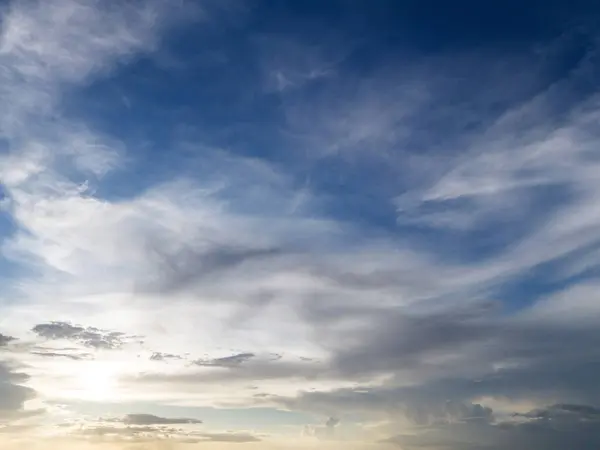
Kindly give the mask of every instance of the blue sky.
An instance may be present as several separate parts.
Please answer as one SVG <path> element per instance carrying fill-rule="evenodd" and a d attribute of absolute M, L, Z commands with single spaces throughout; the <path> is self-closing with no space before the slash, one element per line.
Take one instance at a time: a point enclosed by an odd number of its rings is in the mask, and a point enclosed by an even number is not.
<path fill-rule="evenodd" d="M 597 449 L 599 444 L 600 394 L 595 377 L 600 359 L 598 283 L 600 236 L 598 7 L 587 1 L 441 1 L 141 0 L 132 2 L 15 0 L 1 3 L 0 38 L 0 443 L 5 448 L 195 448 L 327 448 L 476 449 Z"/>

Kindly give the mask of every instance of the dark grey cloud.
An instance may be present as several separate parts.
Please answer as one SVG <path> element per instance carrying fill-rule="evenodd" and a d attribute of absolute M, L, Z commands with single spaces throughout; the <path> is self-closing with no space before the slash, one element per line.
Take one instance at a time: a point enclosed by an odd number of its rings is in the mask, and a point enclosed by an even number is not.
<path fill-rule="evenodd" d="M 391 373 L 398 380 L 418 376 L 422 385 L 428 384 L 440 391 L 440 386 L 445 385 L 455 392 L 445 394 L 451 396 L 457 394 L 462 396 L 494 394 L 521 397 L 531 395 L 550 398 L 555 395 L 580 401 L 600 398 L 600 391 L 591 374 L 597 367 L 600 360 L 600 334 L 590 321 L 553 321 L 537 319 L 528 316 L 528 311 L 509 317 L 486 304 L 470 305 L 468 309 L 452 309 L 429 313 L 412 313 L 389 311 L 367 316 L 354 328 L 342 331 L 319 326 L 318 332 L 333 354 L 328 369 L 342 378 L 350 378 L 368 374 Z"/>
<path fill-rule="evenodd" d="M 200 424 L 203 422 L 197 419 L 191 418 L 169 418 L 157 416 L 149 414 L 129 414 L 120 420 L 127 425 L 164 425 L 187 424 Z"/>
<path fill-rule="evenodd" d="M 17 338 L 10 336 L 1 334 L 0 332 L 0 347 L 5 346 L 12 342 L 16 340 Z"/>
<path fill-rule="evenodd" d="M 266 396 L 256 397 L 256 402 L 327 415 L 347 414 L 388 420 L 401 417 L 421 428 L 434 427 L 432 431 L 402 437 L 402 448 L 487 449 L 504 450 L 514 444 L 519 449 L 528 447 L 516 445 L 520 438 L 543 450 L 546 437 L 562 432 L 541 421 L 545 416 L 564 425 L 578 417 L 569 437 L 579 443 L 578 433 L 594 441 L 589 421 L 596 420 L 597 408 L 580 406 L 586 403 L 600 406 L 600 388 L 596 375 L 600 370 L 600 335 L 594 321 L 583 319 L 543 318 L 526 309 L 511 316 L 485 302 L 472 304 L 467 308 L 443 308 L 436 306 L 428 310 L 376 310 L 362 316 L 335 306 L 337 316 L 327 326 L 319 320 L 313 321 L 315 332 L 332 355 L 323 364 L 312 366 L 314 379 L 357 380 L 356 387 L 320 391 L 308 390 L 289 397 Z M 551 408 L 531 412 L 513 423 L 500 425 L 486 402 L 488 398 L 535 402 L 539 404 L 562 402 Z M 253 372 L 257 379 L 267 379 L 271 375 L 292 379 L 303 373 L 301 366 L 276 375 L 278 367 L 262 367 L 263 372 Z M 388 379 L 379 385 L 363 382 L 384 374 Z M 535 436 L 525 439 L 531 428 L 537 430 Z M 560 437 L 562 448 L 574 448 Z M 243 377 L 248 373 L 232 373 L 231 377 Z M 349 319 L 352 327 L 339 326 Z M 463 442 L 458 437 L 468 433 Z"/>
<path fill-rule="evenodd" d="M 136 378 L 135 382 L 186 384 L 239 381 L 254 383 L 275 379 L 332 380 L 356 380 L 357 387 L 326 391 L 302 392 L 290 399 L 267 395 L 255 399 L 259 403 L 276 403 L 285 407 L 336 416 L 340 411 L 403 414 L 423 423 L 447 415 L 450 405 L 469 405 L 479 397 L 497 397 L 546 403 L 558 400 L 565 403 L 600 402 L 600 388 L 595 375 L 600 369 L 600 334 L 593 322 L 539 320 L 528 316 L 528 311 L 509 317 L 488 302 L 471 304 L 468 308 L 436 309 L 431 312 L 410 312 L 373 308 L 371 314 L 357 315 L 354 310 L 334 307 L 338 318 L 326 326 L 319 320 L 312 322 L 315 333 L 331 356 L 320 363 L 305 361 L 266 361 L 244 353 L 214 360 L 201 360 L 199 365 L 225 368 L 230 370 L 175 374 L 145 373 Z M 387 381 L 379 386 L 361 385 L 373 377 L 387 375 Z M 352 320 L 353 327 L 340 327 L 346 319 Z M 471 412 L 474 418 L 484 412 Z"/>
<path fill-rule="evenodd" d="M 152 279 L 138 286 L 142 290 L 149 290 L 153 293 L 159 292 L 163 293 L 174 292 L 193 287 L 208 277 L 214 277 L 226 274 L 232 270 L 241 266 L 246 263 L 270 260 L 283 255 L 283 250 L 275 248 L 265 248 L 237 247 L 225 244 L 217 245 L 205 250 L 199 250 L 189 247 L 176 252 L 168 251 L 161 248 L 155 239 L 148 247 L 148 257 L 155 269 L 152 274 Z"/>
<path fill-rule="evenodd" d="M 596 407 L 585 405 L 555 405 L 518 415 L 518 419 L 509 421 L 492 422 L 487 420 L 446 422 L 427 427 L 412 435 L 398 435 L 384 441 L 398 445 L 404 449 L 437 449 L 452 450 L 479 449 L 502 450 L 510 449 L 521 450 L 561 450 L 573 448 L 588 450 L 600 448 L 600 416 Z"/>
<path fill-rule="evenodd" d="M 39 324 L 33 327 L 32 331 L 40 337 L 50 340 L 69 340 L 89 348 L 98 349 L 116 349 L 120 348 L 127 343 L 140 339 L 140 336 L 127 335 L 126 333 L 101 329 L 93 327 L 85 327 L 76 325 L 66 322 L 51 322 Z"/>
<path fill-rule="evenodd" d="M 544 420 L 561 419 L 570 419 L 587 420 L 600 422 L 600 408 L 588 405 L 566 404 L 558 404 L 547 407 L 549 408 L 536 409 L 524 414 L 515 414 L 515 416 L 521 416 L 530 419 Z"/>
<path fill-rule="evenodd" d="M 36 397 L 36 392 L 32 389 L 24 385 L 29 379 L 29 375 L 19 371 L 7 362 L 0 361 L 0 420 L 5 419 L 13 419 L 27 416 L 33 414 L 33 411 L 25 411 L 24 406 L 25 402 Z"/>
<path fill-rule="evenodd" d="M 273 396 L 269 397 L 268 401 L 290 409 L 317 412 L 321 414 L 332 414 L 341 413 L 362 416 L 397 417 L 401 416 L 418 426 L 425 426 L 440 422 L 450 421 L 491 420 L 493 416 L 492 410 L 484 405 L 472 403 L 453 393 L 450 386 L 443 386 L 437 390 L 428 385 L 422 386 L 418 384 L 410 387 L 388 387 L 384 386 L 347 388 L 330 391 L 314 391 L 302 392 L 298 396 L 285 398 Z"/>
<path fill-rule="evenodd" d="M 494 370 L 484 367 L 484 371 L 474 363 L 461 370 L 449 368 L 457 372 L 456 376 L 438 377 L 440 369 L 433 370 L 433 375 L 427 376 L 427 367 L 419 366 L 413 375 L 417 377 L 420 369 L 426 374 L 421 380 L 415 379 L 407 386 L 397 386 L 393 379 L 379 386 L 363 386 L 325 391 L 304 392 L 295 397 L 285 398 L 269 397 L 269 401 L 278 403 L 290 408 L 335 415 L 339 411 L 370 414 L 402 415 L 422 424 L 434 421 L 449 414 L 449 409 L 464 410 L 463 403 L 468 404 L 474 399 L 490 397 L 546 402 L 558 398 L 571 402 L 600 401 L 600 392 L 595 377 L 600 367 L 596 360 L 559 358 L 552 354 L 542 358 L 522 359 L 518 364 Z M 474 417 L 484 415 L 485 405 L 483 411 L 469 413 Z"/>
<path fill-rule="evenodd" d="M 333 362 L 336 370 L 348 375 L 371 371 L 376 372 L 414 367 L 424 359 L 432 355 L 452 351 L 461 351 L 473 343 L 484 344 L 493 338 L 497 329 L 500 325 L 491 321 L 486 315 L 467 311 L 447 311 L 431 314 L 413 314 L 391 311 L 382 311 L 378 314 L 371 312 L 371 321 L 364 330 L 356 329 L 362 339 L 354 339 L 354 345 L 344 345 L 343 341 L 333 344 L 336 352 Z"/>

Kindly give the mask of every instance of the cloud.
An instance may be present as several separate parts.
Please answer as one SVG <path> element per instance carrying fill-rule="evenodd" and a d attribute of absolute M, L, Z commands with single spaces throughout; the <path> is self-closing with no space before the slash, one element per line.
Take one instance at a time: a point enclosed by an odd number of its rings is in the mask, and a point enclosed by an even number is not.
<path fill-rule="evenodd" d="M 293 90 L 305 88 L 307 84 L 317 82 L 323 78 L 335 77 L 338 65 L 348 56 L 350 46 L 333 36 L 313 36 L 313 42 L 308 42 L 304 39 L 290 37 L 286 34 L 268 34 L 255 39 L 258 56 L 257 57 L 261 63 L 266 91 L 271 92 L 285 93 Z"/>
<path fill-rule="evenodd" d="M 529 419 L 550 420 L 554 419 L 565 420 L 572 419 L 579 420 L 600 421 L 600 409 L 589 405 L 565 404 L 557 404 L 546 408 L 534 410 L 524 414 L 515 414 L 515 416 L 521 416 Z"/>
<path fill-rule="evenodd" d="M 36 392 L 32 389 L 24 385 L 29 379 L 29 375 L 16 371 L 14 367 L 6 362 L 0 360 L 0 420 L 12 420 L 28 416 L 34 412 L 25 409 L 25 403 L 30 400 L 36 398 Z"/>
<path fill-rule="evenodd" d="M 99 439 L 103 441 L 108 438 L 112 441 L 121 442 L 121 441 L 130 442 L 157 442 L 167 440 L 177 441 L 180 434 L 180 430 L 173 428 L 166 428 L 150 426 L 130 426 L 122 427 L 110 425 L 99 425 L 95 426 L 89 426 L 75 430 L 71 434 L 71 436 L 79 436 L 92 438 L 92 440 Z"/>
<path fill-rule="evenodd" d="M 266 49 L 265 70 L 268 88 L 277 92 L 285 145 L 299 162 L 291 167 L 245 155 L 233 143 L 226 151 L 196 142 L 168 142 L 169 154 L 194 153 L 175 177 L 148 178 L 133 187 L 134 175 L 147 172 L 127 157 L 138 145 L 120 141 L 63 112 L 79 87 L 91 88 L 95 78 L 116 75 L 123 65 L 156 48 L 161 24 L 170 17 L 168 2 L 147 2 L 141 7 L 106 8 L 101 2 L 72 1 L 63 3 L 15 2 L 7 14 L 0 46 L 0 97 L 8 107 L 0 119 L 10 149 L 0 156 L 3 204 L 11 219 L 11 234 L 2 240 L 2 260 L 20 268 L 11 284 L 21 302 L 1 304 L 13 336 L 30 329 L 49 344 L 14 356 L 31 366 L 31 377 L 8 366 L 0 372 L 0 404 L 9 416 L 24 416 L 26 402 L 38 395 L 26 382 L 51 399 L 92 397 L 119 403 L 145 401 L 192 406 L 259 406 L 322 414 L 331 418 L 311 431 L 317 436 L 332 437 L 339 415 L 411 425 L 419 432 L 392 439 L 405 447 L 482 446 L 487 432 L 492 445 L 554 444 L 590 434 L 596 406 L 582 407 L 577 403 L 599 404 L 596 283 L 581 281 L 597 264 L 597 102 L 593 93 L 581 101 L 571 87 L 595 80 L 594 49 L 564 78 L 541 90 L 536 80 L 550 51 L 525 49 L 517 55 L 454 54 L 390 64 L 367 75 L 342 73 L 337 51 L 285 42 Z M 158 439 L 170 434 L 201 442 L 255 442 L 262 439 L 250 433 L 184 433 L 167 425 L 186 425 L 191 420 L 132 413 L 116 423 L 87 427 L 84 434 Z M 565 290 L 559 294 L 518 290 L 516 300 L 508 288 L 552 265 L 540 281 Z M 562 403 L 504 419 L 511 412 L 488 406 L 500 398 L 537 404 Z M 138 332 L 145 336 L 151 356 L 141 358 L 126 344 L 139 341 Z M 188 354 L 207 356 L 175 364 L 155 364 Z M 49 346 L 63 340 L 78 348 L 70 351 Z M 71 321 L 38 323 L 42 317 L 67 317 Z M 100 350 L 88 365 L 86 349 Z M 13 338 L 0 334 L 2 350 Z M 371 215 L 376 204 L 386 213 Z"/>
<path fill-rule="evenodd" d="M 50 349 L 38 348 L 35 350 L 30 352 L 30 354 L 39 356 L 47 358 L 64 358 L 76 361 L 86 360 L 94 357 L 90 353 L 77 353 L 69 352 L 71 353 L 57 351 L 53 351 Z"/>
<path fill-rule="evenodd" d="M 246 432 L 200 432 L 187 429 L 170 427 L 164 425 L 181 424 L 197 424 L 203 422 L 192 419 L 169 419 L 143 414 L 135 414 L 143 420 L 127 421 L 132 415 L 125 416 L 124 423 L 128 426 L 104 425 L 87 425 L 71 432 L 70 436 L 80 436 L 90 438 L 94 440 L 99 439 L 103 441 L 107 438 L 114 442 L 149 442 L 158 443 L 191 444 L 214 442 L 231 443 L 248 443 L 261 441 L 259 436 Z"/>
<path fill-rule="evenodd" d="M 323 426 L 305 426 L 304 430 L 304 434 L 308 436 L 314 436 L 320 439 L 335 439 L 335 430 L 337 426 L 340 422 L 340 419 L 333 417 L 329 417 L 326 421 Z"/>
<path fill-rule="evenodd" d="M 93 327 L 85 327 L 77 326 L 64 322 L 51 322 L 35 325 L 32 331 L 40 337 L 50 340 L 69 340 L 80 344 L 85 347 L 96 349 L 117 349 L 128 343 L 141 337 L 129 336 L 122 332 L 103 330 Z"/>
<path fill-rule="evenodd" d="M 198 360 L 194 361 L 194 364 L 199 366 L 218 367 L 222 367 L 229 368 L 238 366 L 247 361 L 255 357 L 256 355 L 252 353 L 241 353 L 235 355 L 207 360 Z"/>
<path fill-rule="evenodd" d="M 169 418 L 161 417 L 149 414 L 129 414 L 122 419 L 124 424 L 129 425 L 163 425 L 186 424 L 199 424 L 203 422 L 197 419 L 185 418 Z"/>
<path fill-rule="evenodd" d="M 247 433 L 202 433 L 198 435 L 198 442 L 215 442 L 244 443 L 259 442 L 262 440 L 260 438 L 254 435 Z"/>
<path fill-rule="evenodd" d="M 246 263 L 259 262 L 280 256 L 283 251 L 271 248 L 255 248 L 249 247 L 229 248 L 225 243 L 221 243 L 215 248 L 208 248 L 203 251 L 195 252 L 193 248 L 185 248 L 174 254 L 168 254 L 158 247 L 157 243 L 153 243 L 148 250 L 148 256 L 153 259 L 157 271 L 156 276 L 149 288 L 154 292 L 162 292 L 167 293 L 187 288 L 202 281 L 203 277 L 215 276 L 226 273 Z"/>
<path fill-rule="evenodd" d="M 4 335 L 0 333 L 0 347 L 6 346 L 7 345 L 12 342 L 16 340 L 17 339 L 11 336 Z"/>
<path fill-rule="evenodd" d="M 151 356 L 150 355 L 150 360 L 155 361 L 162 361 L 174 359 L 177 360 L 182 359 L 182 356 L 180 355 L 171 354 L 158 352 L 153 352 Z"/>
<path fill-rule="evenodd" d="M 348 410 L 358 413 L 381 415 L 398 411 L 417 417 L 421 408 L 443 411 L 446 400 L 468 403 L 487 396 L 527 399 L 545 403 L 558 396 L 566 401 L 581 402 L 600 398 L 592 373 L 596 370 L 596 343 L 599 338 L 593 322 L 571 312 L 574 322 L 562 313 L 555 316 L 546 313 L 552 304 L 559 311 L 564 310 L 557 305 L 558 298 L 568 298 L 570 312 L 578 309 L 574 294 L 565 293 L 541 299 L 533 306 L 507 317 L 497 304 L 487 301 L 437 305 L 421 309 L 420 305 L 404 306 L 380 304 L 378 308 L 354 308 L 350 306 L 351 295 L 343 307 L 332 301 L 325 304 L 319 301 L 303 303 L 300 316 L 312 326 L 321 346 L 329 351 L 321 363 L 282 360 L 270 362 L 257 358 L 235 365 L 234 370 L 215 372 L 206 371 L 174 373 L 147 372 L 133 379 L 136 383 L 168 386 L 171 390 L 199 383 L 228 383 L 292 381 L 306 390 L 297 394 L 279 395 L 271 389 L 271 395 L 254 401 L 260 404 L 273 404 L 329 415 Z M 348 387 L 329 390 L 325 387 L 308 390 L 321 383 L 326 386 L 357 383 L 358 387 Z M 583 311 L 589 311 L 586 296 L 581 296 Z M 371 385 L 373 379 L 387 379 L 378 386 Z"/>
<path fill-rule="evenodd" d="M 433 426 L 425 429 L 422 433 L 411 435 L 401 435 L 390 438 L 385 442 L 397 444 L 403 448 L 436 449 L 441 448 L 451 450 L 485 448 L 501 450 L 507 448 L 523 449 L 542 448 L 551 450 L 569 448 L 573 446 L 584 449 L 592 449 L 597 447 L 600 441 L 600 436 L 597 432 L 598 416 L 588 414 L 595 408 L 584 405 L 571 405 L 566 408 L 556 405 L 524 415 L 528 420 L 491 423 L 486 421 L 457 423 Z"/>
<path fill-rule="evenodd" d="M 92 436 L 104 436 L 113 435 L 117 436 L 121 435 L 124 436 L 141 437 L 143 434 L 160 432 L 162 430 L 152 427 L 127 427 L 105 426 L 92 426 L 79 430 L 77 434 Z"/>
<path fill-rule="evenodd" d="M 435 177 L 421 189 L 412 189 L 397 198 L 399 224 L 427 227 L 442 233 L 456 233 L 457 238 L 493 227 L 497 230 L 496 244 L 501 249 L 510 242 L 518 241 L 513 250 L 504 255 L 495 255 L 510 262 L 510 270 L 516 271 L 561 257 L 579 248 L 594 244 L 594 237 L 586 232 L 585 215 L 576 211 L 593 209 L 594 200 L 592 192 L 598 188 L 587 172 L 595 162 L 589 151 L 589 144 L 598 137 L 587 131 L 589 122 L 596 120 L 598 97 L 591 91 L 581 96 L 573 92 L 573 86 L 593 80 L 596 76 L 597 37 L 592 33 L 583 33 L 581 39 L 589 43 L 588 50 L 572 70 L 524 101 L 490 120 L 484 128 L 472 133 L 467 143 L 467 148 L 443 168 L 443 174 Z M 542 50 L 547 54 L 573 51 L 572 44 L 566 44 L 560 39 Z M 510 229 L 504 230 L 500 225 L 510 220 Z M 551 248 L 541 243 L 553 242 Z M 554 202 L 548 201 L 549 194 L 554 198 Z M 537 63 L 540 69 L 547 63 Z"/>
<path fill-rule="evenodd" d="M 58 5 L 35 1 L 26 2 L 20 1 L 11 3 L 4 20 L 2 58 L 10 62 L 13 73 L 25 75 L 27 81 L 45 82 L 54 81 L 75 83 L 108 68 L 120 60 L 130 59 L 141 52 L 152 50 L 156 45 L 157 27 L 167 25 L 177 13 L 177 9 L 171 10 L 171 14 L 165 14 L 157 20 L 158 14 L 166 12 L 166 5 L 159 1 L 154 1 L 141 5 L 129 5 L 116 9 L 104 8 L 97 2 L 85 2 L 71 0 Z"/>
<path fill-rule="evenodd" d="M 2 68 L 0 96 L 3 103 L 12 105 L 0 117 L 4 135 L 11 151 L 0 160 L 0 172 L 3 183 L 11 189 L 19 181 L 26 181 L 30 176 L 43 174 L 55 163 L 65 163 L 64 157 L 71 159 L 70 164 L 83 171 L 100 176 L 115 167 L 119 158 L 117 151 L 80 123 L 63 121 L 57 109 L 65 86 L 80 85 L 99 75 L 108 75 L 117 65 L 156 48 L 159 29 L 166 27 L 180 13 L 180 8 L 166 8 L 166 2 L 152 1 L 136 6 L 130 5 L 119 8 L 107 8 L 97 1 L 89 2 L 70 0 L 56 5 L 41 1 L 13 1 L 7 6 L 3 16 L 2 41 L 0 48 L 0 64 Z M 9 188 L 9 197 L 16 201 Z"/>
<path fill-rule="evenodd" d="M 266 359 L 254 361 L 249 360 L 242 362 L 221 364 L 199 364 L 203 368 L 216 368 L 229 370 L 190 370 L 172 373 L 168 373 L 156 371 L 148 371 L 124 378 L 123 381 L 140 386 L 149 385 L 147 386 L 167 387 L 175 390 L 182 389 L 186 391 L 196 384 L 219 386 L 225 381 L 239 387 L 252 383 L 264 383 L 293 380 L 300 383 L 304 380 L 307 384 L 317 379 L 332 380 L 338 379 L 326 366 L 316 363 L 281 361 L 273 361 Z M 267 393 L 263 396 L 270 397 Z"/>
<path fill-rule="evenodd" d="M 545 309 L 545 303 L 554 301 L 552 295 L 529 309 L 508 317 L 493 308 L 473 304 L 462 312 L 455 308 L 414 315 L 387 311 L 367 317 L 342 333 L 325 328 L 321 334 L 323 342 L 332 342 L 332 355 L 314 374 L 316 380 L 355 380 L 355 385 L 342 388 L 313 388 L 294 394 L 267 397 L 267 403 L 326 415 L 343 413 L 382 420 L 394 420 L 425 426 L 442 421 L 493 421 L 491 406 L 496 398 L 542 405 L 560 399 L 565 402 L 598 404 L 600 397 L 593 374 L 598 368 L 596 346 L 598 335 L 591 321 L 549 320 L 540 318 L 535 311 Z M 513 412 L 509 408 L 496 411 L 500 415 L 508 415 Z"/>
<path fill-rule="evenodd" d="M 65 424 L 67 434 L 71 437 L 82 437 L 91 439 L 95 441 L 99 438 L 102 442 L 107 439 L 117 442 L 162 442 L 185 443 L 196 441 L 195 433 L 190 426 L 202 424 L 201 420 L 190 418 L 168 418 L 150 414 L 134 413 L 122 417 L 104 418 L 97 421 L 85 421 L 76 426 L 69 424 Z M 178 424 L 182 427 L 174 427 Z"/>

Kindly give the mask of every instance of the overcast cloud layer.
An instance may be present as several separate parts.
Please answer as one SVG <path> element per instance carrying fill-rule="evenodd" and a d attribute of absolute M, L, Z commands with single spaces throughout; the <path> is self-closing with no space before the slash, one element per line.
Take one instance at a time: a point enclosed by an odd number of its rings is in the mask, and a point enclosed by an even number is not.
<path fill-rule="evenodd" d="M 493 5 L 470 1 L 188 1 L 138 0 L 130 2 L 13 0 L 0 5 L 0 444 L 1 448 L 333 448 L 427 450 L 597 450 L 600 446 L 600 127 L 600 47 L 597 6 L 585 1 L 508 1 Z"/>

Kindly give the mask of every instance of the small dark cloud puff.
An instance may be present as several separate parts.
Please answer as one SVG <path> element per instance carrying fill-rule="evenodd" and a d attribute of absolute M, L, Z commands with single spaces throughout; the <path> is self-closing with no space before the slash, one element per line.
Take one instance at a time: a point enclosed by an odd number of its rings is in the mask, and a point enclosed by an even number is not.
<path fill-rule="evenodd" d="M 184 358 L 181 355 L 165 353 L 157 352 L 153 352 L 149 359 L 153 361 L 159 361 L 176 360 L 180 360 Z"/>

